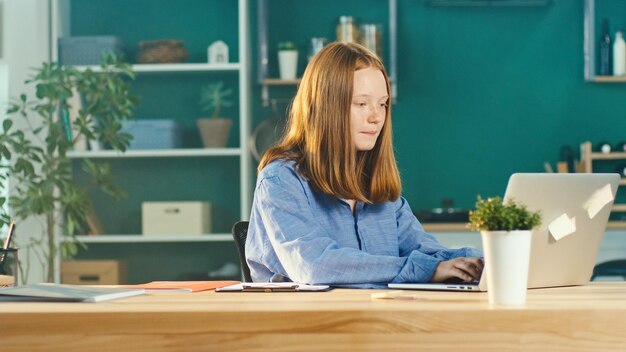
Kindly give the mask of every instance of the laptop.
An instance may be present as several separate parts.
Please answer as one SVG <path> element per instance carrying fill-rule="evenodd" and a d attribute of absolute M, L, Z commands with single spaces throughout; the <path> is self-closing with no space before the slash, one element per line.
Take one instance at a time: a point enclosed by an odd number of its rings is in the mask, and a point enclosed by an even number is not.
<path fill-rule="evenodd" d="M 516 173 L 510 177 L 503 200 L 513 199 L 526 205 L 529 210 L 542 212 L 542 224 L 533 230 L 528 279 L 528 288 L 536 288 L 585 285 L 590 280 L 620 180 L 620 174 L 579 173 L 575 174 L 562 173 Z M 477 283 L 392 283 L 387 286 L 394 289 L 440 290 L 451 291 L 486 291 L 488 287 L 486 275 L 482 275 L 481 280 Z M 568 218 L 575 218 L 575 231 L 557 240 L 547 227 L 563 214 L 567 214 Z"/>

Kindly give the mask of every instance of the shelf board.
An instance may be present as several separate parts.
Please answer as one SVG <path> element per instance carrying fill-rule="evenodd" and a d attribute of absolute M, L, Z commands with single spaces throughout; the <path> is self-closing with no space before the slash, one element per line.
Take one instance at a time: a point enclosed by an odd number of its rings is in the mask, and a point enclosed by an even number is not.
<path fill-rule="evenodd" d="M 422 223 L 423 227 L 427 232 L 450 231 L 471 231 L 467 227 L 467 223 Z"/>
<path fill-rule="evenodd" d="M 226 242 L 233 241 L 233 238 L 231 234 L 226 234 L 221 233 L 217 234 L 193 235 L 156 235 L 152 236 L 136 235 L 109 235 L 85 236 L 87 235 L 76 236 L 77 240 L 83 243 L 149 243 L 172 242 Z"/>
<path fill-rule="evenodd" d="M 615 212 L 626 212 L 626 204 L 614 204 L 612 208 L 612 211 Z"/>
<path fill-rule="evenodd" d="M 619 185 L 626 185 L 626 178 L 621 178 L 619 182 Z"/>
<path fill-rule="evenodd" d="M 242 155 L 241 148 L 204 148 L 190 149 L 181 148 L 179 149 L 165 149 L 143 150 L 128 150 L 124 153 L 114 150 L 92 151 L 72 151 L 68 152 L 68 157 L 73 159 L 84 158 L 134 158 L 157 157 L 192 157 L 215 156 L 238 156 Z"/>
<path fill-rule="evenodd" d="M 596 76 L 593 78 L 593 82 L 606 83 L 626 83 L 626 76 Z"/>
<path fill-rule="evenodd" d="M 263 85 L 295 85 L 299 84 L 300 80 L 300 79 L 291 80 L 275 79 L 264 79 L 262 82 Z"/>
<path fill-rule="evenodd" d="M 552 0 L 509 0 L 505 1 L 499 0 L 424 0 L 425 3 L 431 6 L 450 7 L 478 7 L 482 6 L 503 7 L 522 7 L 545 6 L 551 4 Z"/>
<path fill-rule="evenodd" d="M 241 66 L 239 63 L 213 64 L 205 63 L 165 63 L 163 64 L 136 64 L 132 65 L 132 68 L 135 73 L 156 73 L 179 72 L 192 72 L 215 71 L 236 71 L 240 70 Z M 80 70 L 84 70 L 88 68 L 95 72 L 100 72 L 102 68 L 98 65 L 89 65 L 87 66 L 74 66 Z"/>
<path fill-rule="evenodd" d="M 609 221 L 607 225 L 607 229 L 626 229 L 626 221 Z"/>
<path fill-rule="evenodd" d="M 592 160 L 609 160 L 626 159 L 626 152 L 615 152 L 607 153 L 595 152 L 591 152 L 590 156 Z"/>

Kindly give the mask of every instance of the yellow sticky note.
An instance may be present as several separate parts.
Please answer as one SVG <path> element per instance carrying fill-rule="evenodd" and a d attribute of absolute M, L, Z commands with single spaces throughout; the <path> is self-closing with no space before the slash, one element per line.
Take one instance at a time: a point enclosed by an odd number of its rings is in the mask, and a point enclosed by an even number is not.
<path fill-rule="evenodd" d="M 421 298 L 416 294 L 408 294 L 403 291 L 384 291 L 382 292 L 372 293 L 371 295 L 371 299 L 386 299 L 407 300 L 416 300 Z"/>
<path fill-rule="evenodd" d="M 600 211 L 604 206 L 612 202 L 614 198 L 612 190 L 609 183 L 596 191 L 585 204 L 584 208 L 587 212 L 590 218 L 593 219 Z"/>
<path fill-rule="evenodd" d="M 576 222 L 575 217 L 570 218 L 567 214 L 563 214 L 554 220 L 548 225 L 549 231 L 553 238 L 557 241 L 575 232 L 576 230 Z"/>

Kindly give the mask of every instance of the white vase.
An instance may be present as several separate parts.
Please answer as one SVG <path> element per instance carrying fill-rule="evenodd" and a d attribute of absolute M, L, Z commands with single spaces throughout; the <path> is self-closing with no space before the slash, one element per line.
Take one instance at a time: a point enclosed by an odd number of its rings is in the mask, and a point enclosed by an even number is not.
<path fill-rule="evenodd" d="M 497 305 L 520 305 L 525 304 L 527 288 L 532 231 L 528 230 L 518 230 L 516 231 L 481 231 L 481 235 L 485 259 L 485 268 L 487 276 L 489 303 Z"/>
<path fill-rule="evenodd" d="M 280 78 L 284 80 L 292 80 L 296 79 L 297 75 L 298 50 L 281 50 L 278 52 L 279 66 Z"/>

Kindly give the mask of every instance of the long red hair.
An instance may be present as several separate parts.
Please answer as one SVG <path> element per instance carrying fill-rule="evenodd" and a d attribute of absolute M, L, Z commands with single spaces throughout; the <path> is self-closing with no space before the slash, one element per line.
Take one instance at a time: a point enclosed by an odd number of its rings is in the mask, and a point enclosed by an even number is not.
<path fill-rule="evenodd" d="M 363 46 L 356 44 L 335 42 L 324 47 L 311 61 L 305 71 L 290 109 L 289 118 L 285 133 L 280 142 L 265 153 L 258 167 L 259 172 L 269 163 L 278 159 L 293 159 L 298 166 L 298 170 L 316 190 L 333 196 L 337 198 L 352 199 L 369 203 L 376 203 L 395 200 L 401 195 L 401 181 L 394 154 L 392 139 L 391 104 L 388 104 L 385 121 L 374 148 L 368 151 L 357 152 L 351 137 L 350 128 L 350 108 L 352 100 L 355 71 L 371 67 L 379 69 L 384 76 L 387 86 L 387 93 L 391 97 L 389 80 L 385 69 L 379 58 Z"/>

